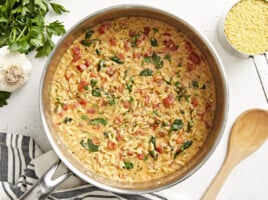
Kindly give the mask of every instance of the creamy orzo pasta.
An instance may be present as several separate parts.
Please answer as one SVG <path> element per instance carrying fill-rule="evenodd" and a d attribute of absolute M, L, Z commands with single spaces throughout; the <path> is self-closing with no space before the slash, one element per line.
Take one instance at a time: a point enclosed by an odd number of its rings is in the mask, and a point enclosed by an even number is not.
<path fill-rule="evenodd" d="M 73 155 L 87 168 L 97 173 L 115 180 L 126 182 L 139 182 L 159 178 L 178 170 L 193 157 L 204 143 L 212 125 L 214 116 L 216 99 L 214 82 L 207 63 L 200 50 L 183 34 L 168 24 L 153 19 L 138 17 L 124 17 L 105 22 L 89 28 L 79 37 L 72 44 L 66 51 L 59 62 L 53 80 L 50 99 L 52 104 L 53 119 L 57 132 Z"/>

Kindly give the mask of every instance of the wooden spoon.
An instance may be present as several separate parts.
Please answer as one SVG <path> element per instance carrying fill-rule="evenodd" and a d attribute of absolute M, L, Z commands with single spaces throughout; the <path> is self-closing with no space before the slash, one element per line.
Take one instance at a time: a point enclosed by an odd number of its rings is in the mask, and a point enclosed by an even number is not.
<path fill-rule="evenodd" d="M 217 195 L 229 174 L 236 165 L 242 160 L 257 150 L 265 141 L 268 137 L 268 111 L 263 110 L 259 109 L 254 109 L 243 112 L 237 119 L 232 128 L 230 135 L 228 148 L 226 157 L 224 162 L 220 170 L 216 176 L 207 189 L 205 193 L 202 198 L 204 200 L 216 200 Z"/>

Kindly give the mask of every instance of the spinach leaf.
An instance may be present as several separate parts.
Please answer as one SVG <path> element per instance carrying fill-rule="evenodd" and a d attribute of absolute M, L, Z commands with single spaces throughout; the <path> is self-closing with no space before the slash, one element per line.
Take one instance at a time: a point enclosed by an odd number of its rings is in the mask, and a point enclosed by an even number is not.
<path fill-rule="evenodd" d="M 97 152 L 99 148 L 99 146 L 94 144 L 91 139 L 87 139 L 87 141 L 83 140 L 80 141 L 81 146 L 88 150 L 90 152 Z"/>
<path fill-rule="evenodd" d="M 183 128 L 183 123 L 181 119 L 175 119 L 173 123 L 171 125 L 171 131 L 175 131 L 179 130 Z"/>
<path fill-rule="evenodd" d="M 105 126 L 107 125 L 107 120 L 106 120 L 103 118 L 94 118 L 96 119 L 91 119 L 90 121 L 90 125 L 96 125 L 101 124 Z"/>
<path fill-rule="evenodd" d="M 142 76 L 152 76 L 153 74 L 153 70 L 152 70 L 148 68 L 144 69 L 143 71 L 141 71 L 139 75 Z"/>

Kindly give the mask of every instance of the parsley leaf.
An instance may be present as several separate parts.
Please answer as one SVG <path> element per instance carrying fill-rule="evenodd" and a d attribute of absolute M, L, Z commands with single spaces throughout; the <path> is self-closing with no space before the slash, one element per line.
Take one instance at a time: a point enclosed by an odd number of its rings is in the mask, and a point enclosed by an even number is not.
<path fill-rule="evenodd" d="M 2 107 L 8 104 L 7 101 L 8 97 L 9 98 L 11 94 L 12 93 L 4 91 L 0 91 L 0 107 Z"/>
<path fill-rule="evenodd" d="M 46 22 L 45 17 L 49 11 L 53 11 L 57 14 L 61 14 L 68 11 L 61 5 L 47 0 L 35 0 L 33 1 L 29 0 L 13 1 L 4 1 L 0 0 L 0 47 L 7 45 L 10 51 L 15 52 L 24 53 L 26 54 L 36 49 L 36 57 L 40 57 L 49 55 L 54 46 L 52 39 L 53 35 L 60 36 L 65 33 L 65 29 L 62 23 L 58 21 L 55 21 L 50 23 Z"/>

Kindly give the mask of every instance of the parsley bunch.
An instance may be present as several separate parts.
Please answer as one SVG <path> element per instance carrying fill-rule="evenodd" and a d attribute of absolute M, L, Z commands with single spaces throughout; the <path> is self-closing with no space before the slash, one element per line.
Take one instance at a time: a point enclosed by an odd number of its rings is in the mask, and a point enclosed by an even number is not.
<path fill-rule="evenodd" d="M 0 0 L 0 47 L 7 45 L 12 52 L 18 52 L 26 54 L 33 50 L 37 51 L 36 57 L 46 56 L 50 53 L 54 46 L 54 42 L 52 40 L 52 36 L 55 35 L 59 36 L 65 34 L 65 29 L 62 23 L 57 20 L 48 24 L 45 20 L 46 15 L 51 9 L 57 14 L 61 14 L 64 12 L 68 12 L 62 5 L 53 2 L 49 0 Z"/>

